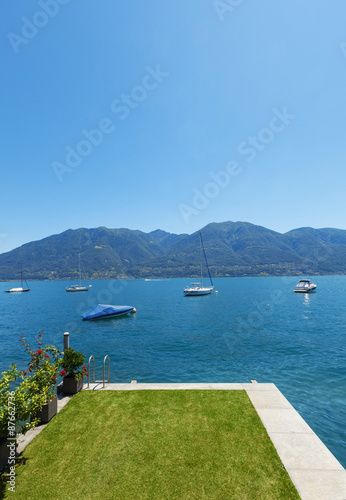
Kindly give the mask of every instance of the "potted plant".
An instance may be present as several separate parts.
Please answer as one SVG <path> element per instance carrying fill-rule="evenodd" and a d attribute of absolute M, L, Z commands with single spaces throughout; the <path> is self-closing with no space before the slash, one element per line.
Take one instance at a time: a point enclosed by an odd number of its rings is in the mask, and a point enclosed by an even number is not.
<path fill-rule="evenodd" d="M 66 394 L 75 394 L 80 391 L 83 387 L 83 377 L 84 373 L 87 377 L 86 368 L 84 364 L 85 356 L 81 352 L 77 351 L 70 347 L 65 350 L 62 362 L 63 371 L 62 369 L 61 373 L 63 377 L 63 392 Z"/>
<path fill-rule="evenodd" d="M 30 361 L 28 370 L 23 370 L 24 377 L 28 376 L 22 390 L 27 386 L 27 400 L 30 406 L 31 419 L 38 419 L 39 422 L 46 423 L 57 413 L 57 398 L 55 388 L 57 378 L 59 375 L 62 359 L 60 350 L 53 346 L 49 345 L 43 346 L 42 335 L 45 332 L 41 331 L 37 337 L 38 349 L 32 349 L 22 334 L 20 339 L 30 357 Z"/>

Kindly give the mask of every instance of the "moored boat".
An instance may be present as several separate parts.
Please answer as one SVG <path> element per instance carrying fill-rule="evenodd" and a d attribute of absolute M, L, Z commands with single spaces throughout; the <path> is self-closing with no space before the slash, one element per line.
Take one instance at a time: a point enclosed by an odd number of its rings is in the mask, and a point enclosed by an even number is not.
<path fill-rule="evenodd" d="M 199 230 L 200 242 L 200 259 L 201 275 L 200 282 L 196 283 L 191 283 L 190 286 L 186 286 L 184 290 L 184 296 L 197 296 L 211 294 L 214 288 L 208 265 L 202 238 L 201 232 Z M 202 249 L 208 271 L 211 286 L 203 286 L 203 268 Z"/>
<path fill-rule="evenodd" d="M 186 296 L 190 296 L 205 295 L 209 294 L 213 291 L 213 287 L 205 287 L 204 288 L 203 283 L 191 283 L 191 285 L 186 287 L 184 290 L 184 295 Z"/>
<path fill-rule="evenodd" d="M 81 284 L 81 272 L 80 253 L 79 256 L 79 284 L 77 285 L 66 286 L 66 292 L 78 292 L 89 291 L 92 285 L 89 285 L 85 286 Z"/>
<path fill-rule="evenodd" d="M 122 305 L 121 306 L 117 305 L 111 305 L 99 304 L 93 308 L 82 314 L 82 318 L 85 320 L 95 320 L 99 319 L 112 318 L 128 314 L 129 313 L 135 313 L 136 309 L 132 306 Z"/>
<path fill-rule="evenodd" d="M 75 292 L 88 291 L 91 287 L 92 285 L 85 286 L 81 285 L 73 285 L 69 287 L 66 287 L 66 291 L 69 292 Z"/>
<path fill-rule="evenodd" d="M 309 293 L 315 291 L 317 286 L 308 279 L 300 279 L 294 290 L 294 292 L 301 293 Z"/>
<path fill-rule="evenodd" d="M 23 287 L 23 280 L 22 265 L 21 268 L 21 287 L 12 288 L 9 290 L 5 290 L 6 293 L 11 293 L 26 292 L 30 291 L 30 287 L 29 289 L 28 286 L 25 279 L 24 279 L 26 286 L 26 288 Z"/>

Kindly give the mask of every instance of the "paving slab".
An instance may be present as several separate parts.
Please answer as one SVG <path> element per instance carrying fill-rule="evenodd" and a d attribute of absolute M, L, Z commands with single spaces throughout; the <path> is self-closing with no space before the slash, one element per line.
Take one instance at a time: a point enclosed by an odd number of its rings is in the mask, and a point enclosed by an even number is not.
<path fill-rule="evenodd" d="M 294 409 L 286 408 L 282 409 L 280 408 L 276 409 L 256 408 L 258 414 L 263 422 L 265 421 L 265 425 L 268 433 L 281 433 L 284 429 L 285 433 L 313 433 L 312 429 L 308 425 L 305 421 Z"/>
<path fill-rule="evenodd" d="M 307 470 L 343 470 L 342 466 L 318 437 L 314 433 L 276 432 L 270 432 L 268 433 L 280 457 L 288 471 L 292 469 Z"/>
<path fill-rule="evenodd" d="M 162 390 L 243 390 L 242 384 L 236 383 L 128 383 L 118 384 L 108 383 L 104 389 L 102 381 L 99 383 L 90 383 L 89 389 L 86 383 L 82 389 L 89 390 Z"/>
<path fill-rule="evenodd" d="M 289 473 L 293 483 L 295 484 L 299 484 L 299 488 L 298 492 L 303 500 L 346 500 L 346 478 L 345 471 L 297 470 L 291 470 Z"/>
<path fill-rule="evenodd" d="M 274 445 L 302 500 L 346 500 L 346 471 L 333 455 L 277 388 L 261 388 L 262 384 L 252 384 L 257 386 L 255 390 L 247 389 L 248 394 Z"/>
<path fill-rule="evenodd" d="M 293 409 L 292 405 L 288 401 L 281 393 L 278 389 L 274 390 L 262 390 L 258 389 L 256 390 L 252 390 L 246 389 L 247 392 L 251 401 L 256 409 Z M 253 384 L 259 386 L 262 384 Z"/>

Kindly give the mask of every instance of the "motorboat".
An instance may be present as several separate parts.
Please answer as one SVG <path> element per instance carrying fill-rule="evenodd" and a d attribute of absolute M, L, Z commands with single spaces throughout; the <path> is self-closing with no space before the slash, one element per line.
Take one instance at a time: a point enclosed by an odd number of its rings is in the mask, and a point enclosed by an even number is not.
<path fill-rule="evenodd" d="M 201 232 L 199 231 L 200 240 L 201 274 L 200 282 L 196 283 L 191 283 L 190 286 L 186 286 L 184 290 L 184 296 L 197 296 L 211 294 L 214 288 L 210 273 L 208 264 L 203 243 Z M 202 249 L 208 271 L 211 286 L 203 286 L 203 268 Z"/>
<path fill-rule="evenodd" d="M 294 292 L 303 293 L 307 293 L 315 291 L 315 290 L 317 286 L 308 279 L 300 279 L 294 290 Z"/>
<path fill-rule="evenodd" d="M 89 285 L 85 286 L 81 284 L 81 270 L 80 253 L 79 255 L 79 284 L 77 285 L 73 285 L 66 287 L 66 292 L 78 292 L 89 291 L 92 285 Z"/>
<path fill-rule="evenodd" d="M 26 286 L 26 288 L 23 287 L 23 280 L 22 265 L 21 268 L 21 287 L 12 288 L 9 290 L 5 290 L 6 293 L 11 293 L 26 292 L 30 291 L 30 287 L 29 289 L 28 286 L 25 279 L 24 279 Z"/>
<path fill-rule="evenodd" d="M 85 320 L 93 320 L 118 317 L 125 315 L 129 313 L 135 313 L 136 309 L 132 306 L 122 305 L 111 305 L 99 304 L 93 308 L 82 314 L 82 318 Z"/>

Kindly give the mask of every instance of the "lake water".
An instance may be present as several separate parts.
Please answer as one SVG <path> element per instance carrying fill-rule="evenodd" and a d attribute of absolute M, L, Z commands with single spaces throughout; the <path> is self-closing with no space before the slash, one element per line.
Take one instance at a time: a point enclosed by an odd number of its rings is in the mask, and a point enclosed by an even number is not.
<path fill-rule="evenodd" d="M 317 285 L 317 292 L 309 295 L 292 293 L 297 281 L 296 277 L 234 278 L 215 278 L 214 283 L 219 293 L 200 297 L 183 297 L 183 289 L 190 279 L 175 279 L 158 281 L 128 280 L 93 281 L 89 292 L 65 293 L 66 282 L 30 282 L 31 292 L 19 294 L 6 294 L 2 291 L 18 285 L 14 283 L 0 283 L 0 371 L 4 370 L 14 361 L 20 369 L 27 367 L 27 356 L 19 341 L 20 334 L 31 340 L 43 329 L 45 344 L 53 344 L 63 349 L 63 332 L 70 331 L 70 346 L 83 352 L 87 359 L 93 354 L 96 361 L 96 378 L 102 378 L 102 362 L 105 355 L 110 355 L 111 382 L 229 382 L 273 382 L 285 396 L 342 464 L 346 468 L 346 276 L 319 276 L 312 279 Z M 138 313 L 120 318 L 91 322 L 81 320 L 81 314 L 99 303 L 135 306 Z"/>

